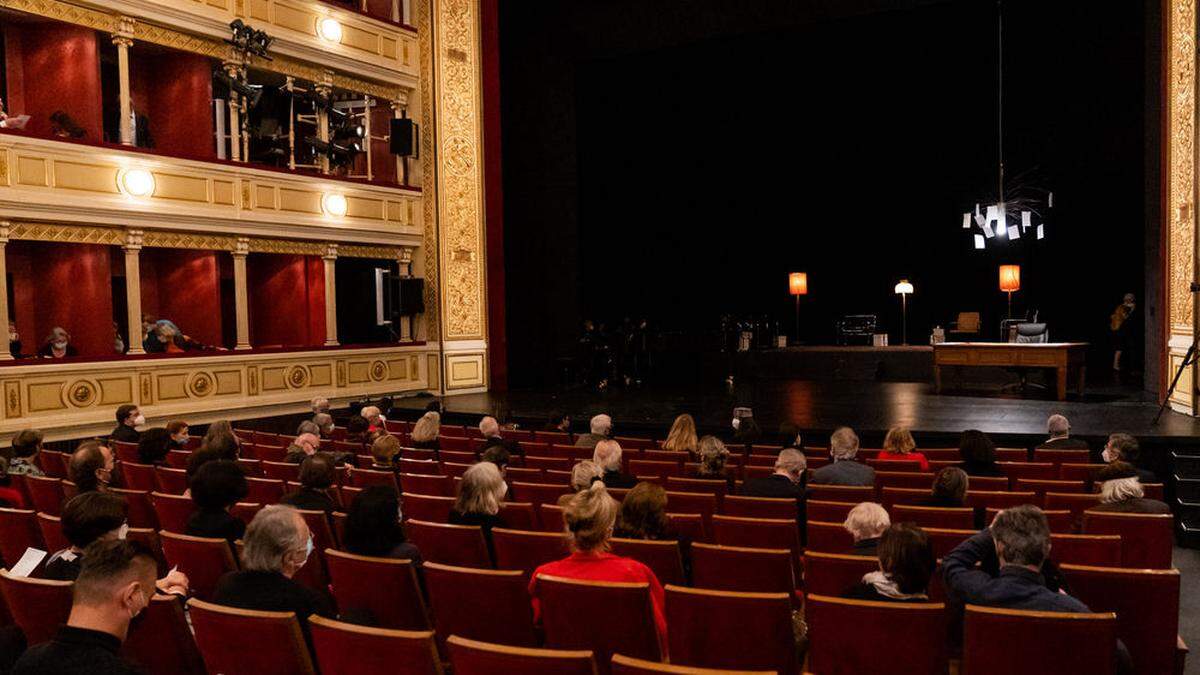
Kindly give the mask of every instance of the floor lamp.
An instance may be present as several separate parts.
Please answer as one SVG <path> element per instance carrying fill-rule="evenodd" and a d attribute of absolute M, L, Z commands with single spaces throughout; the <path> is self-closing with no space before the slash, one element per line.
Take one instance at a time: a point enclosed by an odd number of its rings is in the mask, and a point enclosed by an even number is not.
<path fill-rule="evenodd" d="M 1008 294 L 1008 310 L 1007 319 L 1012 320 L 1012 293 L 1020 290 L 1020 265 L 1001 265 L 999 268 L 999 280 L 1000 290 Z"/>
<path fill-rule="evenodd" d="M 914 290 L 913 284 L 906 279 L 902 279 L 894 288 L 896 294 L 900 295 L 902 300 L 902 345 L 907 345 L 907 329 L 906 325 L 907 313 L 907 302 L 906 304 L 907 295 L 912 294 Z"/>
<path fill-rule="evenodd" d="M 789 274 L 789 293 L 795 297 L 795 344 L 799 344 L 800 297 L 807 294 L 807 274 L 803 272 L 794 272 Z"/>

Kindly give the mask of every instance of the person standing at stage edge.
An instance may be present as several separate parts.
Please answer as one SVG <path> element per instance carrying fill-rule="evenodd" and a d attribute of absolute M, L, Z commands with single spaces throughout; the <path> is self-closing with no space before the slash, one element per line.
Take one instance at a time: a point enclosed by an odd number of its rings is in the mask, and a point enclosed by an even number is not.
<path fill-rule="evenodd" d="M 1121 304 L 1114 310 L 1110 317 L 1110 330 L 1113 348 L 1113 370 L 1114 380 L 1121 381 L 1123 371 L 1121 362 L 1123 353 L 1134 351 L 1136 336 L 1136 329 L 1134 315 L 1136 308 L 1135 297 L 1134 293 L 1126 293 Z"/>

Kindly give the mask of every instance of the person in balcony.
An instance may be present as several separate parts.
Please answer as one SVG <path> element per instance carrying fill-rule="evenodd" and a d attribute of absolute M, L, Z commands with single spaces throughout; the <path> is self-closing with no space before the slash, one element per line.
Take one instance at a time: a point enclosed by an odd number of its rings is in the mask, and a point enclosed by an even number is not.
<path fill-rule="evenodd" d="M 77 356 L 78 352 L 74 346 L 70 344 L 70 335 L 64 328 L 55 326 L 47 337 L 43 346 L 38 352 L 38 356 L 42 358 L 60 358 Z"/>
<path fill-rule="evenodd" d="M 13 358 L 22 358 L 22 345 L 19 334 L 15 322 L 10 320 L 9 323 L 10 353 Z"/>

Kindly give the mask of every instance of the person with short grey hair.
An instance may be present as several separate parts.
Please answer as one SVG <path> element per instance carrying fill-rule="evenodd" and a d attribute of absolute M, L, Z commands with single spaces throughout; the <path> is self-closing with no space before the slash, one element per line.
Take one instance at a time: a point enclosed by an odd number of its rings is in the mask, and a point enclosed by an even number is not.
<path fill-rule="evenodd" d="M 1156 474 L 1140 467 L 1140 445 L 1137 439 L 1130 434 L 1118 432 L 1110 435 L 1101 454 L 1101 458 L 1104 463 L 1110 464 L 1118 462 L 1127 462 L 1135 468 L 1140 483 L 1153 483 L 1158 482 Z"/>
<path fill-rule="evenodd" d="M 296 435 L 299 436 L 305 434 L 311 434 L 317 436 L 321 436 L 321 431 L 320 426 L 311 420 L 304 420 L 298 425 Z"/>
<path fill-rule="evenodd" d="M 593 460 L 603 471 L 602 480 L 608 488 L 631 488 L 637 484 L 637 480 L 632 476 L 622 473 L 622 458 L 623 452 L 621 447 L 616 441 L 605 439 L 597 443 L 594 449 Z"/>
<path fill-rule="evenodd" d="M 524 451 L 516 440 L 502 437 L 500 424 L 494 416 L 484 416 L 479 423 L 479 430 L 484 439 L 480 452 L 485 451 L 490 448 L 498 446 L 507 451 L 510 456 L 524 457 Z"/>
<path fill-rule="evenodd" d="M 1063 414 L 1052 414 L 1047 420 L 1047 431 L 1049 438 L 1037 447 L 1041 449 L 1089 449 L 1087 442 L 1081 439 L 1070 437 L 1071 426 L 1068 419 Z"/>
<path fill-rule="evenodd" d="M 1097 473 L 1096 480 L 1100 487 L 1101 503 L 1088 510 L 1092 511 L 1155 514 L 1171 514 L 1170 507 L 1164 502 L 1146 497 L 1136 469 L 1130 463 L 1117 461 L 1107 465 Z"/>
<path fill-rule="evenodd" d="M 875 469 L 855 460 L 859 447 L 858 435 L 850 427 L 840 427 L 834 431 L 830 438 L 830 455 L 833 462 L 814 471 L 811 482 L 815 484 L 826 484 L 852 486 L 874 486 Z"/>
<path fill-rule="evenodd" d="M 307 637 L 307 620 L 313 613 L 332 618 L 337 616 L 329 597 L 295 582 L 293 577 L 315 554 L 312 534 L 300 513 L 290 505 L 268 505 L 258 512 L 247 528 L 244 537 L 241 570 L 227 573 L 218 582 L 213 598 L 214 603 L 249 610 L 295 612 Z"/>
<path fill-rule="evenodd" d="M 332 434 L 335 424 L 332 416 L 328 413 L 322 412 L 314 415 L 311 421 L 319 429 L 319 435 L 323 438 L 330 438 Z"/>
<path fill-rule="evenodd" d="M 311 409 L 314 414 L 314 416 L 318 414 L 328 414 L 331 408 L 330 401 L 324 397 L 314 397 L 311 402 Z"/>
<path fill-rule="evenodd" d="M 880 504 L 872 502 L 862 502 L 851 509 L 842 526 L 852 535 L 854 542 L 852 548 L 846 553 L 850 555 L 871 556 L 877 555 L 877 548 L 881 536 L 891 525 L 889 514 Z"/>
<path fill-rule="evenodd" d="M 613 423 L 611 417 L 606 414 L 599 414 L 591 418 L 590 423 L 590 433 L 581 435 L 577 439 L 575 443 L 575 447 L 595 448 L 598 442 L 608 439 L 611 436 Z"/>

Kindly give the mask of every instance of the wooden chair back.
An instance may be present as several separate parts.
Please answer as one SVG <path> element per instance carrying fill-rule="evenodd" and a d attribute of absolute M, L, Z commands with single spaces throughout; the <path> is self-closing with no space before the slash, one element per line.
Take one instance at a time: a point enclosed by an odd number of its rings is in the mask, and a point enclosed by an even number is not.
<path fill-rule="evenodd" d="M 844 522 L 850 511 L 857 504 L 846 502 L 832 502 L 820 500 L 807 500 L 806 505 L 806 516 L 808 520 L 814 520 L 822 522 L 837 523 Z M 923 495 L 928 496 L 927 490 Z"/>
<path fill-rule="evenodd" d="M 354 487 L 364 488 L 374 486 L 384 486 L 396 492 L 400 491 L 396 474 L 389 470 L 353 469 L 349 476 L 349 484 Z M 435 475 L 429 477 L 444 485 L 448 484 L 449 480 L 446 476 Z M 444 494 L 443 492 L 427 494 Z M 412 491 L 419 492 L 417 489 Z"/>
<path fill-rule="evenodd" d="M 48 550 L 41 535 L 34 510 L 0 508 L 0 556 L 3 560 L 3 567 L 10 568 L 16 564 L 28 548 L 38 548 L 44 550 Z"/>
<path fill-rule="evenodd" d="M 1073 520 L 1081 526 L 1083 512 L 1099 504 L 1102 496 L 1098 493 L 1062 493 L 1054 491 L 1046 491 L 1044 498 L 1045 510 L 1066 510 L 1070 512 Z"/>
<path fill-rule="evenodd" d="M 845 528 L 841 522 L 833 523 L 813 520 L 811 517 L 806 523 L 806 550 L 830 553 L 843 553 L 851 549 L 854 542 L 853 537 Z"/>
<path fill-rule="evenodd" d="M 1058 477 L 1058 465 L 1046 462 L 1001 461 L 996 463 L 1009 479 L 1014 487 L 1019 479 L 1053 480 Z"/>
<path fill-rule="evenodd" d="M 812 594 L 807 597 L 805 607 L 810 639 L 809 670 L 824 675 L 860 674 L 865 675 L 921 675 L 947 672 L 946 627 L 945 605 L 938 603 L 875 602 L 855 600 Z M 889 635 L 889 653 L 887 658 L 880 658 L 880 654 L 861 647 L 862 635 Z"/>
<path fill-rule="evenodd" d="M 121 473 L 125 484 L 130 489 L 150 492 L 158 489 L 155 473 L 155 466 L 123 461 L 121 465 Z"/>
<path fill-rule="evenodd" d="M 205 675 L 204 663 L 185 616 L 183 600 L 175 596 L 155 595 L 137 622 L 132 622 L 127 636 L 122 646 L 121 653 L 124 658 L 140 667 L 145 673 L 177 673 L 181 675 Z"/>
<path fill-rule="evenodd" d="M 810 498 L 822 501 L 847 502 L 857 504 L 862 502 L 875 500 L 875 491 L 873 486 L 851 486 L 816 484 L 808 484 Z"/>
<path fill-rule="evenodd" d="M 0 570 L 0 591 L 15 623 L 25 635 L 26 643 L 30 646 L 51 640 L 60 625 L 65 624 L 71 611 L 73 582 L 29 578 L 10 575 L 7 570 Z"/>
<path fill-rule="evenodd" d="M 410 560 L 361 556 L 334 550 L 326 550 L 332 593 L 343 616 L 349 615 L 371 621 L 381 628 L 418 631 L 431 629 L 429 615 L 417 579 L 414 566 Z"/>
<path fill-rule="evenodd" d="M 940 559 L 946 555 L 964 541 L 978 532 L 973 529 L 958 529 L 924 528 L 933 547 L 936 558 Z"/>
<path fill-rule="evenodd" d="M 540 527 L 535 506 L 532 502 L 505 502 L 502 506 L 499 514 L 509 529 L 531 531 L 536 531 Z"/>
<path fill-rule="evenodd" d="M 889 510 L 892 522 L 912 522 L 923 528 L 962 529 L 973 529 L 975 525 L 975 508 L 947 508 L 904 505 L 895 505 Z"/>
<path fill-rule="evenodd" d="M 503 570 L 520 570 L 528 577 L 540 565 L 562 559 L 570 554 L 565 537 L 560 533 L 553 533 L 515 530 L 504 528 L 494 528 L 492 532 L 493 548 L 495 555 L 496 568 Z"/>
<path fill-rule="evenodd" d="M 1084 494 L 1087 487 L 1086 481 L 1060 480 L 1023 479 L 1016 479 L 1015 486 L 1016 491 L 1034 492 L 1039 505 L 1045 506 L 1044 496 L 1047 492 Z"/>
<path fill-rule="evenodd" d="M 900 460 L 890 459 L 886 460 L 876 459 L 867 459 L 865 463 L 878 471 L 893 472 L 917 473 L 921 472 L 921 465 L 919 460 Z M 931 484 L 933 476 L 926 471 L 925 477 L 929 479 Z"/>
<path fill-rule="evenodd" d="M 246 477 L 248 491 L 244 501 L 253 503 L 272 504 L 279 504 L 284 494 L 285 488 L 283 480 L 268 478 L 260 478 Z"/>
<path fill-rule="evenodd" d="M 408 537 L 420 550 L 424 560 L 459 566 L 488 568 L 492 567 L 492 561 L 481 528 L 477 526 L 465 526 L 435 523 L 417 520 L 408 520 L 405 524 Z"/>
<path fill-rule="evenodd" d="M 35 476 L 26 474 L 25 482 L 34 510 L 56 516 L 61 515 L 65 495 L 61 479 L 48 477 Z"/>
<path fill-rule="evenodd" d="M 48 553 L 53 553 L 67 548 L 71 545 L 63 533 L 61 519 L 60 517 L 39 512 L 36 517 L 42 540 L 45 544 Z"/>
<path fill-rule="evenodd" d="M 557 504 L 558 500 L 562 495 L 571 494 L 571 488 L 565 484 L 546 484 L 515 482 L 512 485 L 512 499 L 537 505 L 542 504 Z"/>
<path fill-rule="evenodd" d="M 968 488 L 964 506 L 1003 509 L 1024 504 L 1038 505 L 1039 501 L 1036 494 L 1031 491 L 1020 492 L 1004 491 L 982 491 Z"/>
<path fill-rule="evenodd" d="M 448 648 L 455 675 L 494 675 L 498 673 L 519 673 L 523 675 L 596 675 L 598 671 L 591 650 L 538 649 L 487 643 L 454 636 L 448 640 Z"/>
<path fill-rule="evenodd" d="M 423 568 L 425 583 L 436 624 L 439 640 L 443 643 L 452 635 L 474 640 L 529 647 L 537 646 L 539 640 L 534 624 L 531 603 L 528 591 L 528 576 L 517 570 L 489 570 L 449 566 L 426 562 Z"/>
<path fill-rule="evenodd" d="M 755 671 L 715 669 L 676 665 L 632 658 L 617 654 L 612 658 L 611 671 L 613 675 L 658 675 L 662 674 L 685 675 L 774 675 L 778 671 Z"/>
<path fill-rule="evenodd" d="M 875 475 L 875 487 L 878 492 L 887 487 L 896 487 L 923 490 L 927 495 L 931 489 L 933 480 L 933 474 L 926 472 L 894 471 L 877 471 Z"/>
<path fill-rule="evenodd" d="M 174 532 L 182 533 L 186 531 L 188 520 L 197 508 L 191 498 L 178 495 L 158 492 L 152 492 L 149 497 L 155 510 L 157 522 L 162 529 Z"/>
<path fill-rule="evenodd" d="M 296 616 L 293 612 L 271 612 L 240 609 L 213 604 L 193 598 L 188 603 L 195 639 L 209 673 L 222 673 L 226 675 L 315 675 L 316 671 Z"/>
<path fill-rule="evenodd" d="M 782 673 L 794 673 L 797 667 L 796 649 L 792 616 L 792 593 L 747 593 L 687 588 L 668 584 L 665 588 L 666 619 L 669 630 L 669 655 L 672 663 L 689 666 L 746 670 L 772 670 Z"/>
<path fill-rule="evenodd" d="M 653 613 L 648 584 L 589 581 L 542 575 L 537 578 L 537 593 L 540 603 L 546 646 L 558 649 L 592 649 L 601 665 L 609 663 L 613 653 L 629 654 L 639 658 L 660 659 L 661 655 Z"/>
<path fill-rule="evenodd" d="M 1111 675 L 1115 672 L 1117 628 L 1116 616 L 1111 613 L 1064 613 L 1015 610 L 967 605 L 965 609 L 962 671 L 974 675 L 999 675 L 1019 672 L 1023 675 L 1055 675 L 1068 672 L 1087 673 L 1091 675 Z"/>
<path fill-rule="evenodd" d="M 438 523 L 444 523 L 448 521 L 450 513 L 455 503 L 455 498 L 447 496 L 439 496 L 411 493 L 403 493 L 401 497 L 403 516 L 406 518 Z"/>
<path fill-rule="evenodd" d="M 175 495 L 181 495 L 188 490 L 188 477 L 185 470 L 181 469 L 174 469 L 161 466 L 155 466 L 155 475 L 158 491 L 163 493 Z"/>
<path fill-rule="evenodd" d="M 285 481 L 298 482 L 299 478 L 299 465 L 288 462 L 276 461 L 269 461 L 265 459 L 261 461 L 261 466 L 264 478 Z"/>
<path fill-rule="evenodd" d="M 563 517 L 563 508 L 554 504 L 544 503 L 534 505 L 538 512 L 541 531 L 560 533 L 564 532 L 565 524 Z"/>
<path fill-rule="evenodd" d="M 405 474 L 429 475 L 436 476 L 441 475 L 441 471 L 438 462 L 427 460 L 404 459 L 403 457 L 396 462 L 400 473 Z"/>
<path fill-rule="evenodd" d="M 877 557 L 848 555 L 813 551 L 809 550 L 804 553 L 804 589 L 806 594 L 814 594 L 838 597 L 845 593 L 848 589 L 861 581 L 864 575 L 879 569 L 879 562 Z"/>
<path fill-rule="evenodd" d="M 1051 532 L 1051 558 L 1058 563 L 1107 567 L 1117 567 L 1121 565 L 1122 555 L 1121 537 L 1114 535 L 1088 535 L 1058 534 Z"/>
<path fill-rule="evenodd" d="M 1033 462 L 1038 463 L 1051 463 L 1056 465 L 1067 464 L 1087 464 L 1090 460 L 1090 451 L 1086 449 L 1067 449 L 1035 448 L 1033 451 Z"/>
<path fill-rule="evenodd" d="M 219 580 L 225 573 L 237 570 L 238 566 L 228 543 L 225 539 L 196 537 L 165 531 L 159 533 L 164 555 L 168 563 L 175 566 L 189 578 L 189 589 L 194 597 L 206 600 L 212 598 Z"/>
<path fill-rule="evenodd" d="M 1076 532 L 1078 519 L 1074 517 L 1071 511 L 1064 509 L 1043 509 L 1042 511 L 1046 518 L 1051 532 L 1058 534 L 1072 534 Z M 988 508 L 985 512 L 985 524 L 990 524 L 997 514 L 999 513 L 1000 509 Z"/>
<path fill-rule="evenodd" d="M 793 519 L 797 518 L 798 504 L 797 499 L 781 498 L 768 498 L 727 495 L 724 499 L 722 505 L 722 515 L 745 517 L 776 519 Z"/>
<path fill-rule="evenodd" d="M 680 538 L 696 542 L 711 542 L 710 530 L 705 526 L 702 515 L 692 513 L 688 514 L 668 513 L 667 516 L 670 526 L 679 534 Z"/>
<path fill-rule="evenodd" d="M 801 547 L 797 522 L 793 519 L 773 519 L 747 518 L 728 516 L 714 516 L 713 521 L 714 542 L 719 545 L 758 548 L 786 548 L 792 551 L 796 578 L 801 577 L 800 564 Z"/>
<path fill-rule="evenodd" d="M 309 628 L 316 660 L 321 675 L 441 675 L 443 671 L 431 631 L 406 631 L 363 626 L 314 616 L 309 618 Z"/>
<path fill-rule="evenodd" d="M 1142 514 L 1087 511 L 1083 514 L 1083 534 L 1113 534 L 1121 536 L 1122 548 L 1121 567 L 1132 568 L 1171 569 L 1174 543 L 1174 517 L 1170 514 Z"/>
<path fill-rule="evenodd" d="M 611 538 L 612 553 L 633 559 L 644 564 L 652 570 L 662 585 L 686 583 L 681 552 L 679 542 L 674 540 L 660 541 Z"/>
<path fill-rule="evenodd" d="M 733 591 L 774 593 L 778 592 L 793 593 L 797 587 L 791 551 L 787 549 L 765 549 L 693 543 L 690 552 L 691 556 L 693 587 Z"/>

